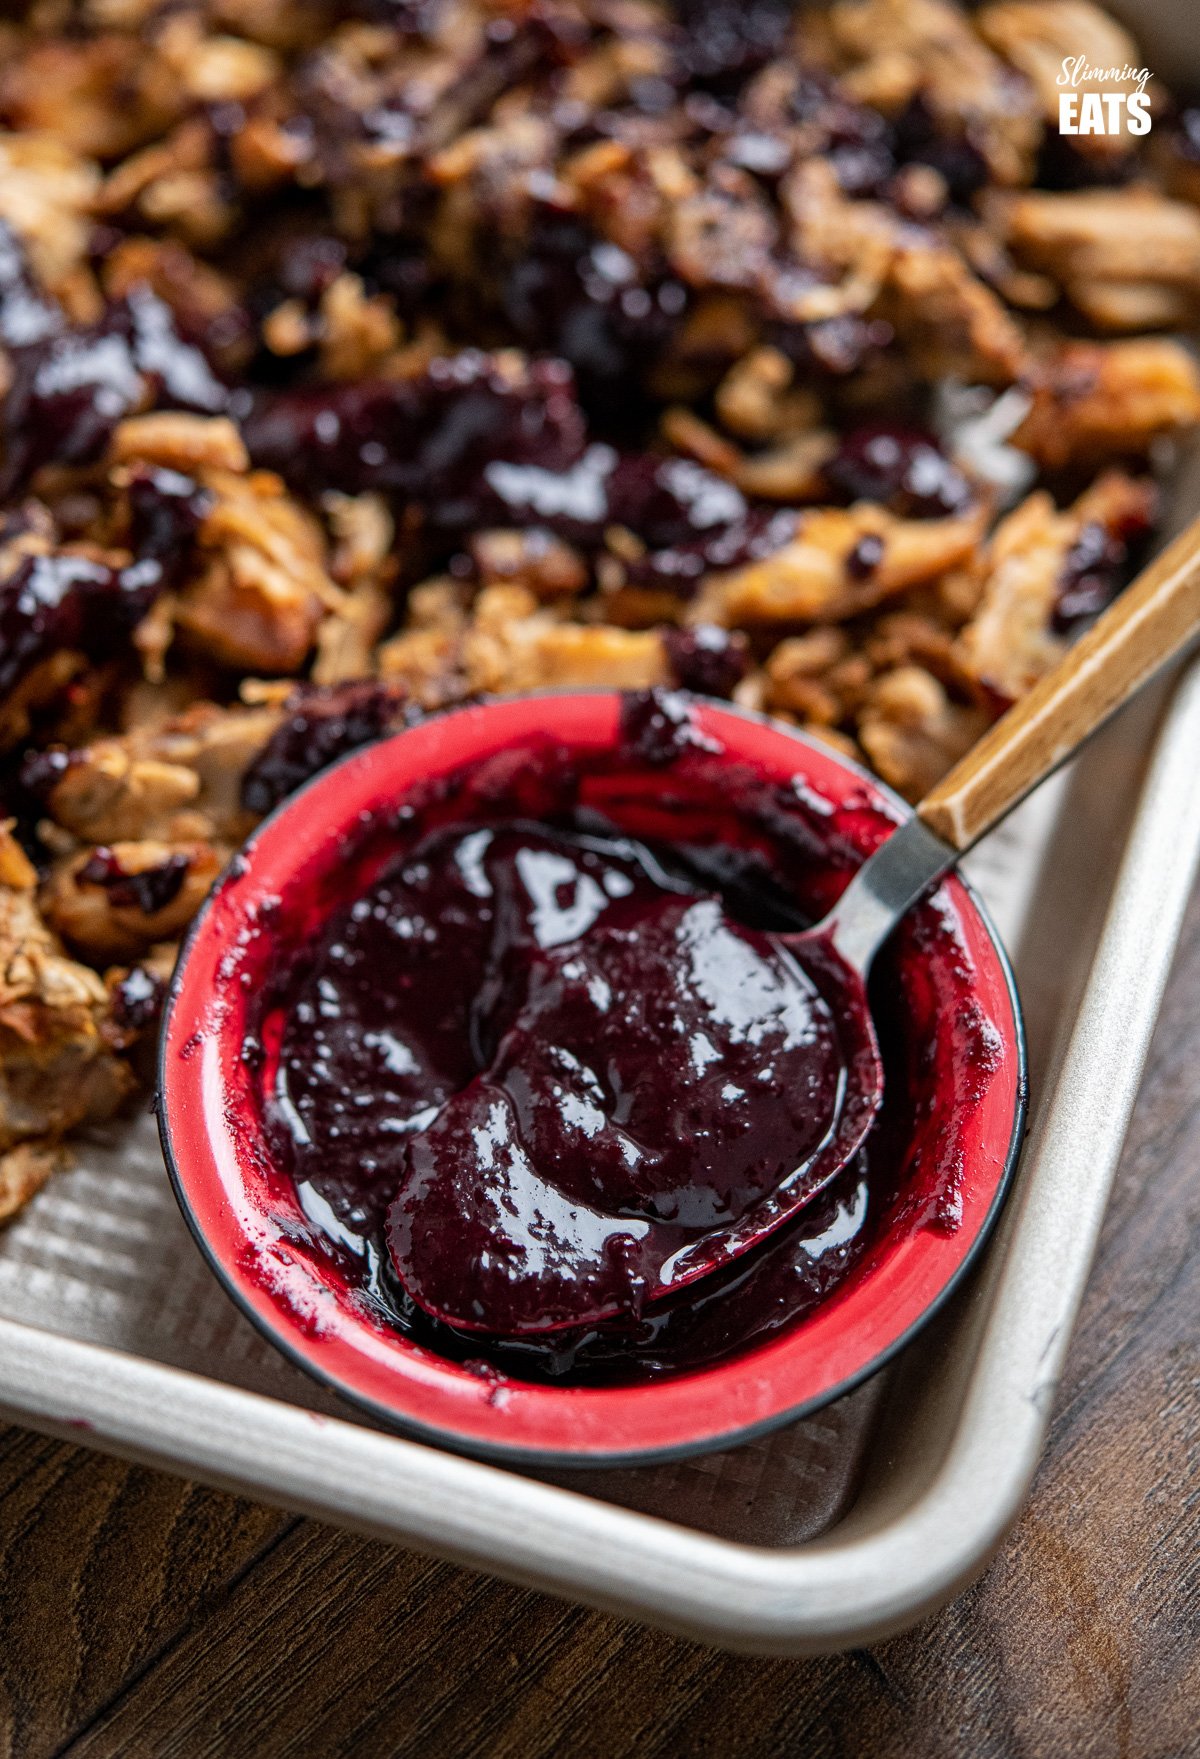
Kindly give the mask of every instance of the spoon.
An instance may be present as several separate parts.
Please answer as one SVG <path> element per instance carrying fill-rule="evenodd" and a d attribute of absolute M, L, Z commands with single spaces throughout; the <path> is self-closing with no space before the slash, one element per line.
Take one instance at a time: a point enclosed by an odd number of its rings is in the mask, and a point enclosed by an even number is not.
<path fill-rule="evenodd" d="M 877 847 L 824 918 L 803 933 L 776 936 L 816 982 L 838 1021 L 851 1026 L 842 1106 L 817 1154 L 730 1226 L 705 1237 L 662 1262 L 655 1298 L 674 1292 L 760 1243 L 828 1185 L 858 1151 L 883 1101 L 883 1070 L 870 1020 L 866 982 L 875 955 L 913 905 L 1040 783 L 1067 759 L 1200 630 L 1200 518 L 1159 554 L 1050 671 L 992 727 L 917 805 L 912 816 Z"/>
<path fill-rule="evenodd" d="M 394 1208 L 396 1269 L 421 1306 L 466 1329 L 492 1328 L 502 1313 L 506 1332 L 529 1335 L 594 1323 L 651 1307 L 758 1246 L 830 1184 L 860 1150 L 883 1101 L 883 1071 L 866 990 L 873 957 L 911 907 L 1040 782 L 1053 771 L 1200 628 L 1200 519 L 1163 552 L 1033 689 L 985 735 L 864 863 L 828 915 L 807 931 L 770 937 L 778 957 L 799 967 L 795 981 L 814 984 L 837 1026 L 842 1072 L 825 1136 L 801 1165 L 733 1221 L 697 1236 L 678 1225 L 627 1219 L 563 1200 L 515 1150 L 495 1158 L 497 1187 L 471 1180 L 473 1210 L 449 1176 L 459 1157 L 444 1145 Z M 429 1281 L 413 1256 L 412 1223 L 422 1211 L 430 1240 L 457 1242 L 455 1262 L 478 1259 L 490 1299 L 457 1278 L 447 1306 L 438 1245 Z M 467 1237 L 480 1226 L 482 1249 L 477 1252 Z M 442 1181 L 453 1193 L 441 1203 Z"/>

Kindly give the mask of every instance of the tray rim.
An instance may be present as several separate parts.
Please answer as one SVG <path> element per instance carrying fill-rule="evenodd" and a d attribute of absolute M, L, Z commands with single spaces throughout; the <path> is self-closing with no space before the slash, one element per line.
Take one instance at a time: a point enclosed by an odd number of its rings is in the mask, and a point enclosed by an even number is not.
<path fill-rule="evenodd" d="M 11 1320 L 0 1319 L 0 1414 L 12 1421 L 199 1479 L 731 1649 L 794 1655 L 877 1641 L 907 1626 L 964 1588 L 985 1566 L 1019 1509 L 1033 1476 L 1200 853 L 1200 662 L 1182 676 L 1159 728 L 1066 1051 L 1031 1128 L 1017 1185 L 1008 1205 L 1003 1253 L 945 1455 L 910 1505 L 868 1527 L 851 1518 L 816 1540 L 792 1547 L 759 1547 L 718 1538 L 595 1498 L 150 1360 Z M 1050 1184 L 1070 1172 L 1071 1212 Z"/>

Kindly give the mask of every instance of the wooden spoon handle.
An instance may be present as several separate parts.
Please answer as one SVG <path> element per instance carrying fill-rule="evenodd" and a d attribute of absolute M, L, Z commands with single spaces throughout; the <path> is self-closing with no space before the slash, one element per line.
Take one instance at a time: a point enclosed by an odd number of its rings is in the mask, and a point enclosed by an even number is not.
<path fill-rule="evenodd" d="M 1200 629 L 1200 522 L 1198 518 L 1142 571 L 1140 575 L 1069 651 L 972 749 L 923 799 L 916 810 L 927 827 L 960 852 L 965 851 L 1067 757 Z"/>

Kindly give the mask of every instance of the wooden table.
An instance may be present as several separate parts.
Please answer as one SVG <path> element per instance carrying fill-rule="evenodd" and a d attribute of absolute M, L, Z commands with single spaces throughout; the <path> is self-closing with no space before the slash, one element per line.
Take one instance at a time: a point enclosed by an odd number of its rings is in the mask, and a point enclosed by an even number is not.
<path fill-rule="evenodd" d="M 734 1659 L 15 1429 L 0 1433 L 0 1756 L 4 1759 L 269 1759 L 422 1754 L 423 1759 L 708 1756 L 1024 1759 L 1183 1759 L 1200 1751 L 1200 899 L 1189 918 L 1080 1326 L 1057 1403 L 1049 1448 L 1028 1509 L 991 1569 L 970 1593 L 914 1632 L 869 1651 L 804 1662 Z"/>

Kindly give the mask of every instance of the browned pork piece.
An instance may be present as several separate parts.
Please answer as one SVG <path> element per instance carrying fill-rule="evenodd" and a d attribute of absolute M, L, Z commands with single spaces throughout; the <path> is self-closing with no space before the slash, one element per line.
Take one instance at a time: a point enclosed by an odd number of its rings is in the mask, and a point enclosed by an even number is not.
<path fill-rule="evenodd" d="M 1033 191 L 996 198 L 992 209 L 997 227 L 1018 262 L 1050 277 L 1078 311 L 1100 332 L 1128 332 L 1193 324 L 1200 309 L 1200 214 L 1188 203 L 1170 200 L 1149 186 L 1056 193 Z"/>
<path fill-rule="evenodd" d="M 7 830 L 0 830 L 0 1220 L 17 1210 L 60 1163 L 59 1144 L 67 1131 L 110 1117 L 134 1086 L 129 1067 L 111 1050 L 105 1031 L 109 1008 L 109 992 L 96 972 L 66 956 L 59 940 L 43 920 L 36 902 L 36 873 Z"/>
<path fill-rule="evenodd" d="M 1113 458 L 1146 456 L 1155 441 L 1193 426 L 1200 417 L 1200 369 L 1194 355 L 1179 342 L 1166 338 L 1137 338 L 1107 343 L 1081 341 L 1065 343 L 1038 368 L 1031 382 L 1031 403 L 1028 413 L 1012 437 L 1014 445 L 1029 453 L 1042 468 L 1053 471 L 1070 466 L 1090 467 Z"/>

